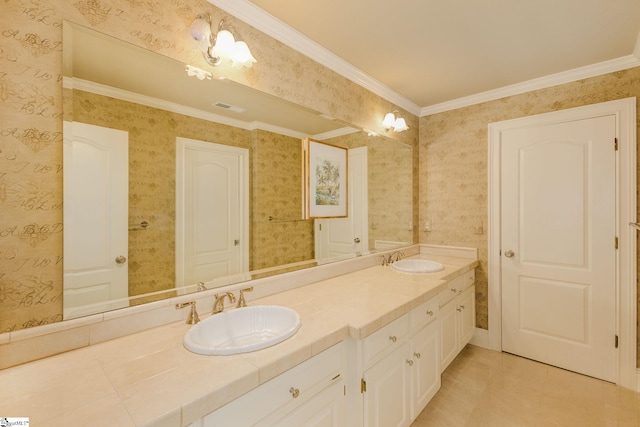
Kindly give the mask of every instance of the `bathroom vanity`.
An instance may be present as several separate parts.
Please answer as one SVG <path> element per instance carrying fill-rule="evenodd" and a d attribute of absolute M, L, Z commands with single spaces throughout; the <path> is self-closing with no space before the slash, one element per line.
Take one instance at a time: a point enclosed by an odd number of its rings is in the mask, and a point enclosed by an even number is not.
<path fill-rule="evenodd" d="M 20 391 L 3 400 L 2 409 L 14 416 L 28 417 L 34 425 L 62 419 L 70 425 L 93 425 L 92 419 L 124 426 L 157 426 L 282 425 L 286 426 L 311 425 L 360 426 L 409 425 L 439 389 L 444 354 L 452 359 L 471 337 L 474 331 L 473 294 L 474 269 L 478 264 L 475 250 L 427 253 L 425 247 L 415 247 L 423 253 L 407 253 L 414 258 L 434 259 L 445 265 L 444 271 L 427 274 L 408 274 L 377 264 L 343 274 L 348 263 L 332 265 L 337 274 L 326 274 L 324 279 L 267 296 L 260 295 L 259 282 L 248 305 L 280 305 L 292 308 L 300 314 L 302 325 L 296 334 L 277 345 L 254 352 L 229 356 L 205 356 L 189 352 L 182 345 L 183 335 L 191 328 L 183 320 L 0 371 L 0 382 Z M 211 308 L 212 296 L 202 295 L 198 310 L 203 319 Z M 127 322 L 140 322 L 142 318 L 134 315 Z M 443 315 L 453 310 L 452 320 Z M 362 264 L 366 259 L 349 261 Z"/>
<path fill-rule="evenodd" d="M 290 426 L 311 425 L 336 426 L 409 426 L 440 388 L 441 373 L 471 339 L 475 330 L 474 270 L 470 270 L 438 287 L 438 293 L 410 311 L 362 339 L 350 337 L 215 411 L 193 422 L 190 427 L 211 427 L 225 425 L 267 425 Z"/>

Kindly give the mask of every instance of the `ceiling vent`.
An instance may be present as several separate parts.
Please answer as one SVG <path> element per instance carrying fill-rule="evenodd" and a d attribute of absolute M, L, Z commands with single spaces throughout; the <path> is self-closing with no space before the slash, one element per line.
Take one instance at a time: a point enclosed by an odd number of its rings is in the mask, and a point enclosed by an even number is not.
<path fill-rule="evenodd" d="M 241 107 L 235 106 L 221 102 L 218 101 L 213 104 L 215 106 L 221 108 L 238 113 L 241 113 L 247 111 Z"/>

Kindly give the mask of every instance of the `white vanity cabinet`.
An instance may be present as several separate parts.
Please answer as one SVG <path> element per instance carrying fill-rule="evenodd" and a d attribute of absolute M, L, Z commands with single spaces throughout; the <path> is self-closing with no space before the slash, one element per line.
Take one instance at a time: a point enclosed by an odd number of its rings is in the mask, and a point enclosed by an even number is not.
<path fill-rule="evenodd" d="M 191 424 L 191 427 L 250 426 L 258 425 L 263 426 L 318 426 L 337 427 L 346 425 L 345 367 L 346 363 L 345 344 L 340 343 L 293 368 Z"/>
<path fill-rule="evenodd" d="M 434 298 L 366 338 L 362 344 L 364 373 L 362 377 L 363 415 L 363 425 L 380 427 L 393 426 L 409 426 L 430 400 L 440 387 L 439 354 L 439 327 L 436 321 L 438 313 L 438 299 Z"/>
<path fill-rule="evenodd" d="M 411 377 L 412 383 L 411 418 L 413 421 L 422 411 L 440 388 L 441 382 L 439 355 L 439 326 L 437 322 L 433 322 L 414 335 L 411 340 L 411 353 L 413 364 L 409 369 L 413 372 Z"/>
<path fill-rule="evenodd" d="M 440 372 L 444 371 L 467 343 L 472 339 L 475 332 L 475 272 L 472 270 L 449 282 L 446 289 L 439 294 L 440 341 Z"/>

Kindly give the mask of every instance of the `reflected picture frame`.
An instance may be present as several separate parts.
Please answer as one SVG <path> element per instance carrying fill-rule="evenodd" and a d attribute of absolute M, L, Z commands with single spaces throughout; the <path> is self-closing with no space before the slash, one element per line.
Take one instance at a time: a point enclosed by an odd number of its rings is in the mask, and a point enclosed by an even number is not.
<path fill-rule="evenodd" d="M 303 187 L 304 199 L 303 214 L 306 219 L 320 218 L 346 218 L 348 214 L 348 149 L 307 138 L 303 142 L 303 168 L 304 172 Z"/>

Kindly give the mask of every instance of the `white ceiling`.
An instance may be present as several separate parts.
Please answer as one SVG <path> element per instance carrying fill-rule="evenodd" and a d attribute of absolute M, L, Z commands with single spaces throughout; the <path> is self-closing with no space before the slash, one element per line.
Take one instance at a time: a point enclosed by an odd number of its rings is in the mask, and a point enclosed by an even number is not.
<path fill-rule="evenodd" d="M 393 2 L 389 0 L 208 0 L 226 11 L 280 40 L 412 112 L 422 115 L 462 103 L 468 104 L 589 76 L 640 65 L 640 0 L 409 0 Z"/>

